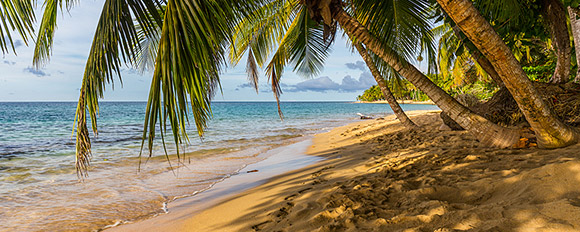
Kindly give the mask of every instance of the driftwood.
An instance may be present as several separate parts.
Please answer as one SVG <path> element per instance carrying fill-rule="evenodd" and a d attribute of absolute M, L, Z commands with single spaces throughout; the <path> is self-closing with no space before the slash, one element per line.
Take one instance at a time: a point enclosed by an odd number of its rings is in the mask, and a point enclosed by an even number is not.
<path fill-rule="evenodd" d="M 360 119 L 373 119 L 373 117 L 361 114 L 362 113 L 358 113 L 356 114 L 360 116 Z"/>
<path fill-rule="evenodd" d="M 565 123 L 575 127 L 580 126 L 580 84 L 573 83 L 557 84 L 534 82 L 534 85 L 544 100 L 552 109 L 555 114 Z M 457 100 L 466 105 L 473 111 L 491 121 L 500 125 L 510 127 L 529 127 L 528 123 L 508 90 L 504 87 L 494 94 L 492 98 L 486 102 L 480 103 L 466 102 L 459 96 Z M 463 130 L 460 126 L 445 114 L 443 112 L 441 116 L 445 124 L 454 130 Z"/>

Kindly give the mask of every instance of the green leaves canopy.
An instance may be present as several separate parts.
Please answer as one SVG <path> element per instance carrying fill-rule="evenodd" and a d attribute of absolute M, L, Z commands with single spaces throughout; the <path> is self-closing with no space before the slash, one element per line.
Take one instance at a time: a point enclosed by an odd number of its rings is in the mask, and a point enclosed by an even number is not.
<path fill-rule="evenodd" d="M 233 32 L 234 24 L 248 10 L 252 10 L 253 1 L 236 1 L 214 0 L 210 1 L 144 0 L 106 0 L 98 23 L 90 53 L 85 69 L 76 116 L 77 160 L 76 164 L 79 177 L 86 176 L 90 160 L 91 145 L 86 116 L 87 111 L 91 118 L 93 134 L 97 135 L 97 116 L 99 108 L 98 99 L 102 97 L 107 84 L 114 84 L 115 77 L 121 79 L 121 70 L 124 64 L 143 69 L 155 67 L 147 106 L 143 137 L 148 143 L 148 147 L 151 151 L 158 130 L 165 146 L 166 123 L 170 125 L 174 142 L 179 144 L 188 140 L 185 128 L 189 121 L 188 114 L 192 113 L 200 137 L 211 115 L 210 100 L 219 83 L 218 74 L 225 63 L 223 54 Z M 62 8 L 62 1 L 53 1 L 47 0 L 37 42 L 34 61 L 37 67 L 46 63 L 50 54 L 56 21 L 57 8 Z M 67 9 L 74 2 L 66 0 Z"/>
<path fill-rule="evenodd" d="M 150 151 L 158 130 L 164 143 L 168 123 L 176 145 L 188 141 L 186 126 L 189 122 L 188 115 L 192 113 L 200 137 L 211 115 L 211 99 L 219 83 L 218 75 L 225 64 L 226 49 L 230 44 L 230 62 L 237 63 L 248 50 L 248 69 L 251 81 L 257 86 L 257 67 L 264 68 L 271 82 L 273 91 L 277 99 L 281 93 L 279 82 L 286 65 L 290 64 L 298 74 L 308 77 L 319 73 L 328 54 L 336 31 L 336 23 L 326 16 L 323 24 L 319 14 L 310 8 L 312 3 L 295 0 L 248 1 L 203 0 L 105 0 L 85 70 L 76 114 L 77 164 L 77 174 L 82 177 L 86 175 L 90 159 L 90 139 L 86 115 L 91 117 L 92 131 L 97 134 L 98 99 L 103 96 L 106 84 L 114 84 L 114 78 L 121 78 L 121 69 L 124 64 L 143 69 L 154 68 L 146 114 L 143 147 L 146 138 Z M 425 52 L 430 56 L 433 46 L 428 23 L 424 15 L 428 0 L 381 1 L 357 0 L 347 7 L 385 43 L 396 48 L 402 59 L 412 59 L 417 52 Z M 38 66 L 45 64 L 49 57 L 56 25 L 56 15 L 63 5 L 68 9 L 75 4 L 75 0 L 45 0 L 45 9 L 36 44 L 34 62 Z M 23 24 L 19 27 L 24 32 L 30 27 Z M 383 64 L 384 71 L 390 69 Z"/>

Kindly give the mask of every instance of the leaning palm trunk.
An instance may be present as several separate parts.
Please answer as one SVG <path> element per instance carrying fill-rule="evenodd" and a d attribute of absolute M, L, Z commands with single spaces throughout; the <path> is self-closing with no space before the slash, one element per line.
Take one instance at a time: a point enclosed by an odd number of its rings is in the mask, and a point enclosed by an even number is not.
<path fill-rule="evenodd" d="M 580 20 L 577 19 L 578 14 L 577 14 L 575 9 L 568 7 L 568 11 L 570 19 L 570 23 L 575 46 L 576 60 L 578 68 L 576 73 L 576 77 L 574 81 L 580 83 Z"/>
<path fill-rule="evenodd" d="M 515 144 L 519 138 L 519 133 L 515 130 L 501 127 L 474 113 L 456 100 L 436 85 L 422 73 L 413 66 L 403 59 L 399 59 L 391 48 L 382 44 L 378 39 L 371 35 L 367 29 L 354 18 L 349 15 L 340 7 L 335 7 L 333 16 L 343 29 L 350 37 L 355 38 L 361 43 L 366 45 L 368 49 L 377 55 L 382 59 L 397 72 L 403 76 L 419 89 L 429 96 L 431 100 L 445 112 L 454 120 L 464 128 L 469 131 L 484 145 L 502 147 L 509 147 Z"/>
<path fill-rule="evenodd" d="M 538 147 L 549 148 L 553 148 L 562 147 L 577 143 L 580 136 L 577 131 L 566 125 L 558 118 L 554 115 L 548 106 L 542 99 L 536 90 L 518 62 L 509 49 L 487 21 L 481 16 L 470 0 L 437 0 L 440 5 L 473 43 L 488 59 L 493 65 L 507 88 L 513 96 L 519 107 L 532 128 L 535 132 L 538 142 Z"/>
<path fill-rule="evenodd" d="M 465 45 L 465 47 L 470 54 L 473 59 L 478 63 L 483 70 L 488 74 L 498 87 L 503 87 L 504 85 L 499 75 L 495 70 L 492 65 L 491 62 L 476 49 L 472 49 Z M 463 39 L 460 32 L 460 29 L 455 24 L 452 28 L 452 29 L 457 38 Z"/>
<path fill-rule="evenodd" d="M 367 65 L 373 76 L 379 86 L 384 97 L 387 101 L 394 113 L 398 120 L 406 127 L 411 129 L 418 128 L 418 127 L 414 122 L 410 120 L 399 104 L 397 102 L 394 96 L 388 87 L 385 79 L 384 79 L 374 63 L 368 52 L 366 50 L 360 43 L 355 42 L 355 46 L 357 50 Z"/>
<path fill-rule="evenodd" d="M 556 53 L 557 59 L 556 68 L 550 81 L 552 83 L 566 83 L 569 79 L 570 75 L 571 53 L 570 41 L 566 19 L 566 10 L 560 0 L 542 0 L 542 13 L 545 18 L 550 30 L 552 41 L 552 45 Z"/>

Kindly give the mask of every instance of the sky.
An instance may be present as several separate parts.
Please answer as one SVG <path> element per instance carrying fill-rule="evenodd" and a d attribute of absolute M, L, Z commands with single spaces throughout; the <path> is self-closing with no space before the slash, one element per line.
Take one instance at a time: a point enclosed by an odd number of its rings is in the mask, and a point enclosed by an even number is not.
<path fill-rule="evenodd" d="M 17 56 L 13 52 L 3 55 L 0 65 L 0 101 L 77 101 L 85 64 L 88 56 L 92 40 L 104 0 L 83 1 L 69 12 L 59 15 L 52 57 L 47 65 L 38 70 L 32 66 L 33 40 L 29 41 L 28 47 L 21 39 L 16 40 L 15 44 Z M 338 35 L 323 70 L 318 76 L 306 78 L 293 73 L 291 68 L 286 69 L 281 82 L 282 92 L 281 101 L 353 101 L 366 89 L 376 83 L 359 55 L 352 53 L 344 38 Z M 248 83 L 243 59 L 236 67 L 227 67 L 220 77 L 222 90 L 214 97 L 215 101 L 275 101 L 263 71 L 260 75 L 259 94 Z M 103 101 L 146 101 L 150 84 L 152 73 L 146 72 L 142 74 L 126 66 L 122 72 L 123 84 L 118 81 L 108 86 Z M 38 18 L 42 11 L 37 11 Z"/>

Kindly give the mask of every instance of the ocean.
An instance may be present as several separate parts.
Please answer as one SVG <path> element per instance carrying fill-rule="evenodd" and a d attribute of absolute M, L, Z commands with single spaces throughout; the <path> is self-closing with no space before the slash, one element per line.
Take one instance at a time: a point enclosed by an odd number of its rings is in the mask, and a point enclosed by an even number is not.
<path fill-rule="evenodd" d="M 175 155 L 175 146 L 172 141 L 167 141 L 169 160 L 165 155 L 161 142 L 157 141 L 150 159 L 145 151 L 139 172 L 139 155 L 146 102 L 102 102 L 98 119 L 99 133 L 97 138 L 93 137 L 92 164 L 88 178 L 81 182 L 77 177 L 74 166 L 75 141 L 72 132 L 76 102 L 0 102 L 0 231 L 97 231 L 111 225 L 148 218 L 166 212 L 166 203 L 178 198 L 192 196 L 207 189 L 217 182 L 234 175 L 245 166 L 266 159 L 272 150 L 308 139 L 313 135 L 359 120 L 356 113 L 380 117 L 393 113 L 386 104 L 358 104 L 347 102 L 281 102 L 285 120 L 280 120 L 275 102 L 216 102 L 212 103 L 213 117 L 203 138 L 197 136 L 193 122 L 191 122 L 189 144 L 179 150 L 187 152 L 179 161 Z M 402 105 L 404 110 L 437 110 L 435 105 Z"/>

